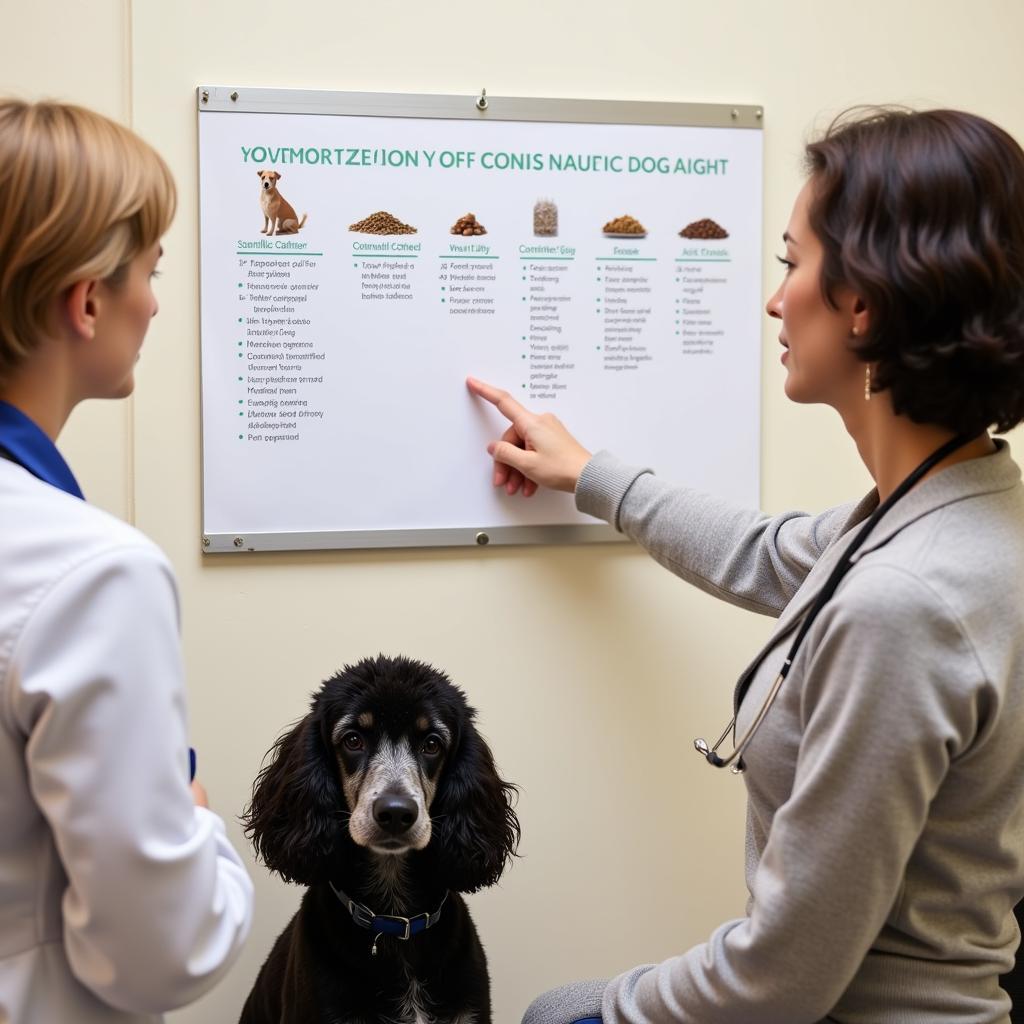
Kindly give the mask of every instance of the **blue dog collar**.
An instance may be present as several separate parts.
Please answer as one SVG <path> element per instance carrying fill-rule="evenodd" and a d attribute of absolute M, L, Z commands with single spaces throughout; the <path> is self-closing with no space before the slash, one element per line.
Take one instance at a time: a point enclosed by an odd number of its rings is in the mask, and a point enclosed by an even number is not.
<path fill-rule="evenodd" d="M 376 933 L 370 955 L 377 955 L 377 942 L 382 935 L 390 935 L 405 941 L 438 923 L 448 892 L 444 896 L 437 910 L 432 914 L 425 913 L 408 917 L 397 915 L 377 915 L 363 905 L 353 900 L 332 882 L 328 882 L 332 891 L 358 926 Z"/>

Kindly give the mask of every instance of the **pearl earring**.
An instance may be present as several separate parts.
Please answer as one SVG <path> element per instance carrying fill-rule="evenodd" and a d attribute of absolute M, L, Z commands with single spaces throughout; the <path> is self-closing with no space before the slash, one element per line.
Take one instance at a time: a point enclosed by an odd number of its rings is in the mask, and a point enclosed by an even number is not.
<path fill-rule="evenodd" d="M 867 365 L 865 369 L 865 376 L 864 397 L 866 401 L 870 401 L 872 396 L 871 387 L 871 372 L 870 365 Z"/>

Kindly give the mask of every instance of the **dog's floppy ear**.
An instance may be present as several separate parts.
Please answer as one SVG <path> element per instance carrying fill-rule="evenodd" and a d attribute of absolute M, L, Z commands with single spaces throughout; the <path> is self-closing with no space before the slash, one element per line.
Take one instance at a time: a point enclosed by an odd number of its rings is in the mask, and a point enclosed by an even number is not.
<path fill-rule="evenodd" d="M 279 180 L 280 180 L 282 176 L 279 172 L 273 171 L 275 172 L 272 172 L 275 183 Z"/>
<path fill-rule="evenodd" d="M 257 173 L 258 177 L 262 178 L 263 172 L 264 174 L 263 170 L 257 170 Z"/>
<path fill-rule="evenodd" d="M 469 720 L 464 723 L 454 757 L 444 768 L 440 785 L 430 811 L 435 823 L 431 844 L 439 872 L 448 888 L 462 892 L 473 892 L 496 883 L 507 864 L 515 854 L 520 838 L 520 824 L 511 804 L 517 788 L 498 776 L 490 749 Z"/>
<path fill-rule="evenodd" d="M 287 880 L 309 886 L 330 877 L 344 848 L 347 831 L 344 824 L 345 804 L 337 778 L 337 771 L 322 738 L 315 709 L 278 740 L 270 752 L 273 759 L 261 769 L 254 784 L 252 800 L 242 819 L 246 833 L 252 841 L 258 855 L 270 869 Z"/>

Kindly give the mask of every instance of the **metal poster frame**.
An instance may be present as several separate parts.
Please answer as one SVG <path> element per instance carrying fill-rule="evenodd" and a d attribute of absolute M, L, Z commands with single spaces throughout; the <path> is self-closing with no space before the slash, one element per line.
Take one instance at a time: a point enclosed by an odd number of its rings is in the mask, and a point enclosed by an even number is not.
<path fill-rule="evenodd" d="M 552 122 L 578 124 L 642 125 L 762 130 L 764 107 L 750 104 L 714 104 L 487 96 L 485 89 L 478 95 L 446 95 L 375 93 L 212 86 L 199 86 L 196 90 L 197 113 L 218 112 L 332 115 L 486 121 Z M 543 525 L 305 532 L 202 533 L 202 550 L 206 553 L 225 553 L 380 548 L 589 543 L 626 540 L 621 534 L 605 524 Z M 205 445 L 201 444 L 201 459 L 205 459 Z"/>

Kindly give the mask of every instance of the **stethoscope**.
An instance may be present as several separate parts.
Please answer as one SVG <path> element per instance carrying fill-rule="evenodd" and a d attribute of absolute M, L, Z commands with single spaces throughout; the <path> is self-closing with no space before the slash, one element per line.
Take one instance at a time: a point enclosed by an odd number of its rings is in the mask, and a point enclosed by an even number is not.
<path fill-rule="evenodd" d="M 848 547 L 839 563 L 832 572 L 802 622 L 796 637 L 781 668 L 756 716 L 739 741 L 735 743 L 735 733 L 739 708 L 753 680 L 754 675 L 772 648 L 768 647 L 743 674 L 735 689 L 733 717 L 713 746 L 709 747 L 705 738 L 694 739 L 695 750 L 715 768 L 730 768 L 734 774 L 741 774 L 745 769 L 742 757 L 772 706 L 790 670 L 800 646 L 823 607 L 830 599 L 853 564 L 853 556 L 883 516 L 928 472 L 947 457 L 970 441 L 972 437 L 958 435 L 938 449 L 919 465 L 869 517 Z M 716 752 L 731 732 L 734 738 L 734 749 L 724 758 Z"/>

